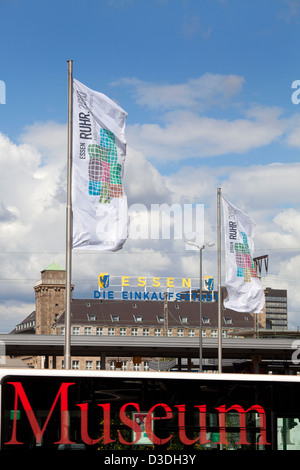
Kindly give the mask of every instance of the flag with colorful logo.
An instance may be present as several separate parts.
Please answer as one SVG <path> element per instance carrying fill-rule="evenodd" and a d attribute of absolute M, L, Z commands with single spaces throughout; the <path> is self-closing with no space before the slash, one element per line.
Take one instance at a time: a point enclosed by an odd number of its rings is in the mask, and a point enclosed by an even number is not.
<path fill-rule="evenodd" d="M 265 297 L 261 282 L 257 275 L 256 268 L 253 259 L 255 222 L 247 215 L 228 201 L 223 197 L 223 208 L 225 231 L 225 250 L 226 270 L 225 283 L 227 291 L 227 297 L 224 301 L 224 307 L 240 312 L 257 313 L 262 313 L 265 302 Z"/>
<path fill-rule="evenodd" d="M 72 208 L 73 222 L 72 247 L 80 249 L 105 250 L 116 251 L 121 249 L 128 236 L 128 214 L 127 199 L 123 186 L 123 177 L 126 152 L 125 125 L 127 114 L 120 106 L 103 94 L 92 90 L 74 79 L 73 84 L 73 106 L 72 119 L 73 127 L 72 170 Z"/>

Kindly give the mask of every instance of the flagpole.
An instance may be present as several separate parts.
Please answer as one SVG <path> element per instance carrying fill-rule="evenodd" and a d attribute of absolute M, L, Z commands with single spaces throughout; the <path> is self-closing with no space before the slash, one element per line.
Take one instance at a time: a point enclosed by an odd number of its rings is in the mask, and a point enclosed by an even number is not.
<path fill-rule="evenodd" d="M 71 369 L 71 346 L 70 342 L 71 334 L 71 268 L 72 255 L 71 257 L 72 249 L 72 215 L 71 192 L 71 184 L 72 154 L 72 116 L 73 108 L 72 110 L 73 92 L 73 60 L 68 61 L 68 144 L 67 175 L 67 198 L 66 221 L 66 296 L 65 319 L 65 339 L 64 362 L 64 369 Z"/>
<path fill-rule="evenodd" d="M 218 255 L 218 372 L 221 373 L 222 371 L 222 302 L 221 279 L 221 188 L 217 188 L 217 233 Z"/>

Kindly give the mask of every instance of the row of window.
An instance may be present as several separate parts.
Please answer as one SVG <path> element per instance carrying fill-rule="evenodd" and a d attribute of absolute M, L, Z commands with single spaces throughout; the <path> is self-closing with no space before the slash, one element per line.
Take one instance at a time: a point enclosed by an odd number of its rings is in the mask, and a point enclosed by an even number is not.
<path fill-rule="evenodd" d="M 118 361 L 114 360 L 110 361 L 109 362 L 109 370 L 115 370 L 118 368 L 125 371 L 129 369 L 129 361 L 121 361 L 121 363 L 118 363 Z M 85 369 L 88 370 L 101 370 L 101 362 L 97 360 L 94 365 L 92 360 L 86 360 L 85 363 Z M 132 367 L 134 371 L 141 371 L 139 370 L 149 371 L 149 365 L 148 361 L 144 361 L 140 364 L 141 363 L 134 363 Z M 78 360 L 73 360 L 71 365 L 73 370 L 79 370 L 80 368 L 80 361 Z M 62 361 L 62 368 L 64 368 L 64 361 Z"/>
<path fill-rule="evenodd" d="M 22 323 L 16 326 L 16 329 L 19 330 L 29 328 L 35 326 L 35 321 L 29 321 L 31 322 Z M 117 315 L 111 315 L 111 319 L 114 323 L 120 321 L 120 317 Z M 188 324 L 188 317 L 179 317 L 181 324 Z M 135 321 L 140 324 L 143 320 L 142 316 L 134 315 Z M 202 324 L 210 324 L 210 318 L 206 317 L 202 317 Z M 158 323 L 163 324 L 164 322 L 164 316 L 157 316 Z M 224 320 L 225 324 L 232 324 L 232 318 L 226 318 L 225 316 Z M 88 315 L 89 321 L 96 321 L 96 315 Z M 74 327 L 72 334 L 77 335 L 81 334 L 76 330 L 80 327 Z M 83 334 L 90 334 L 91 327 L 85 327 L 86 332 Z M 121 329 L 123 332 L 127 328 L 120 328 L 120 335 L 126 335 L 126 333 L 121 333 Z M 269 311 L 273 311 L 270 308 Z M 112 331 L 115 328 L 111 328 Z M 136 330 L 133 327 L 132 330 Z M 101 332 L 96 334 L 102 334 Z M 147 330 L 147 328 L 144 329 Z M 156 335 L 159 336 L 159 334 Z"/>
<path fill-rule="evenodd" d="M 16 330 L 20 330 L 24 329 L 31 328 L 35 327 L 35 321 L 33 320 L 31 321 L 26 322 L 16 325 Z"/>
<path fill-rule="evenodd" d="M 280 297 L 266 296 L 266 302 L 272 301 L 279 302 L 285 302 L 287 301 L 287 297 Z"/>
<path fill-rule="evenodd" d="M 281 314 L 274 314 L 274 313 L 271 315 L 267 315 L 267 320 L 269 320 L 273 321 L 275 319 L 281 319 L 281 320 L 286 322 L 287 324 L 287 315 Z"/>
<path fill-rule="evenodd" d="M 143 321 L 143 316 L 141 315 L 133 315 L 133 320 L 134 318 L 135 323 L 142 323 Z M 120 315 L 116 314 L 110 314 L 111 321 L 114 322 L 119 322 L 120 320 Z M 97 319 L 96 315 L 92 314 L 88 314 L 87 317 L 88 317 L 88 321 L 97 321 Z M 179 316 L 179 319 L 182 324 L 187 324 L 188 322 L 188 317 L 185 317 Z M 159 324 L 164 323 L 164 317 L 159 315 L 156 315 L 156 319 Z"/>
<path fill-rule="evenodd" d="M 287 313 L 286 308 L 271 308 L 267 307 L 266 311 L 267 315 L 269 313 L 280 313 L 285 314 L 286 318 L 287 317 Z"/>
<path fill-rule="evenodd" d="M 287 302 L 266 302 L 266 308 L 268 309 L 270 307 L 274 307 L 287 308 Z"/>
<path fill-rule="evenodd" d="M 273 319 L 273 317 L 270 321 L 272 325 L 272 326 L 277 325 L 286 325 L 287 323 L 287 322 L 283 320 L 285 319 L 279 318 Z"/>
<path fill-rule="evenodd" d="M 116 329 L 113 327 L 104 328 L 102 327 L 96 327 L 93 331 L 92 327 L 84 327 L 83 334 L 86 335 L 90 335 L 94 334 L 102 336 L 127 336 L 129 328 L 122 328 Z M 150 336 L 150 329 L 146 328 L 138 329 L 140 328 L 131 328 L 129 336 Z M 167 331 L 167 336 L 170 337 L 174 336 L 181 337 L 185 336 L 183 332 L 187 330 L 183 328 L 172 329 L 170 327 Z M 163 329 L 155 328 L 152 334 L 157 337 L 163 336 Z M 195 337 L 198 330 L 194 329 L 188 329 L 187 337 Z M 72 335 L 80 335 L 81 331 L 80 327 L 72 327 Z M 217 337 L 218 333 L 218 329 L 210 329 L 210 337 Z M 227 338 L 228 334 L 228 330 L 222 330 L 222 336 Z M 206 331 L 205 328 L 202 332 L 202 336 L 206 338 Z M 61 329 L 61 334 L 64 335 L 65 333 L 65 329 L 63 326 Z"/>
<path fill-rule="evenodd" d="M 133 315 L 133 316 L 135 323 L 142 323 L 144 318 L 140 315 Z M 119 322 L 120 320 L 120 316 L 116 314 L 112 314 L 110 315 L 112 323 L 113 322 Z M 188 317 L 183 316 L 179 316 L 179 320 L 181 324 L 188 324 Z M 164 317 L 158 315 L 157 314 L 156 319 L 159 324 L 163 324 L 164 322 Z M 88 320 L 91 321 L 97 321 L 97 316 L 88 314 Z M 211 320 L 210 319 L 209 317 L 203 317 L 201 321 L 205 324 L 209 324 Z M 232 318 L 226 317 L 224 319 L 225 324 L 232 324 Z"/>

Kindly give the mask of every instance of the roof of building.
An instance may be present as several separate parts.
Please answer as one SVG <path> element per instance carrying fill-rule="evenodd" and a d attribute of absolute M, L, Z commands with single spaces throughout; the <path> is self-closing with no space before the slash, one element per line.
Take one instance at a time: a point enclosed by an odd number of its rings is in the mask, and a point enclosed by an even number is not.
<path fill-rule="evenodd" d="M 71 325 L 78 325 L 128 327 L 162 327 L 164 324 L 163 320 L 164 316 L 164 301 L 131 301 L 127 300 L 119 301 L 115 300 L 81 299 L 73 299 L 71 306 Z M 179 328 L 198 328 L 200 311 L 199 308 L 199 302 L 192 302 L 182 301 L 180 302 L 168 302 L 167 306 L 168 310 L 168 327 Z M 253 328 L 253 317 L 249 314 L 241 313 L 229 310 L 223 310 L 223 326 L 231 328 Z M 218 327 L 218 311 L 216 302 L 202 302 L 202 312 L 203 326 L 210 328 Z M 57 319 L 55 326 L 62 326 L 64 322 L 65 311 Z"/>
<path fill-rule="evenodd" d="M 24 319 L 18 324 L 10 334 L 21 333 L 34 333 L 35 331 L 35 327 L 36 311 L 33 311 Z"/>
<path fill-rule="evenodd" d="M 65 271 L 65 269 L 63 268 L 55 262 L 54 262 L 49 265 L 49 266 L 44 269 L 44 271 Z"/>

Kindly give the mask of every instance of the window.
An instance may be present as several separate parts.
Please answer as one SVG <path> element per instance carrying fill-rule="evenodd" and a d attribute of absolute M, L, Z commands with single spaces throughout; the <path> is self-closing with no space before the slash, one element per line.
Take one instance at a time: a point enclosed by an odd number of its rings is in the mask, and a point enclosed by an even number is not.
<path fill-rule="evenodd" d="M 155 328 L 154 331 L 154 336 L 161 336 L 161 329 Z"/>
<path fill-rule="evenodd" d="M 113 328 L 108 328 L 108 335 L 110 336 L 114 336 L 115 334 L 115 329 Z"/>
<path fill-rule="evenodd" d="M 116 370 L 116 368 L 115 361 L 111 361 L 110 364 L 110 370 Z"/>
<path fill-rule="evenodd" d="M 187 324 L 188 322 L 188 318 L 186 317 L 180 317 L 180 320 L 182 324 Z"/>
<path fill-rule="evenodd" d="M 124 328 L 120 328 L 120 336 L 126 336 L 126 328 L 122 327 Z"/>
<path fill-rule="evenodd" d="M 211 330 L 211 337 L 217 337 L 218 335 L 218 334 L 217 330 Z"/>
<path fill-rule="evenodd" d="M 140 364 L 136 364 L 136 363 L 133 365 L 134 371 L 139 371 L 140 369 Z"/>
<path fill-rule="evenodd" d="M 143 336 L 149 336 L 150 334 L 149 328 L 143 328 Z"/>
<path fill-rule="evenodd" d="M 92 362 L 91 360 L 87 360 L 86 363 L 86 368 L 85 366 L 86 370 L 92 370 L 93 366 L 92 368 Z"/>
<path fill-rule="evenodd" d="M 188 337 L 189 336 L 190 337 L 194 337 L 195 335 L 195 330 L 193 329 L 189 329 Z"/>
<path fill-rule="evenodd" d="M 72 334 L 75 335 L 79 335 L 80 328 L 78 327 L 73 327 L 72 330 Z"/>
<path fill-rule="evenodd" d="M 101 370 L 101 361 L 97 360 L 96 363 L 96 370 Z"/>
<path fill-rule="evenodd" d="M 143 363 L 143 367 L 144 371 L 149 371 L 150 367 L 149 366 L 149 362 L 148 361 L 144 361 Z"/>
<path fill-rule="evenodd" d="M 168 328 L 167 332 L 167 336 L 170 337 L 172 337 L 172 329 L 170 328 Z"/>
<path fill-rule="evenodd" d="M 127 370 L 127 361 L 122 361 L 121 371 L 122 370 Z"/>
<path fill-rule="evenodd" d="M 162 316 L 157 316 L 157 319 L 158 323 L 163 323 L 164 321 L 164 317 Z"/>
<path fill-rule="evenodd" d="M 114 322 L 118 322 L 120 319 L 119 315 L 112 314 L 111 316 L 111 320 Z"/>
<path fill-rule="evenodd" d="M 103 328 L 101 327 L 97 327 L 96 330 L 96 335 L 103 335 Z"/>
<path fill-rule="evenodd" d="M 84 330 L 84 335 L 91 335 L 91 327 L 85 327 Z"/>
<path fill-rule="evenodd" d="M 142 316 L 140 315 L 134 315 L 135 322 L 142 322 L 143 320 Z"/>
<path fill-rule="evenodd" d="M 226 325 L 231 324 L 232 324 L 232 318 L 227 317 L 226 319 L 226 316 L 224 320 Z"/>
<path fill-rule="evenodd" d="M 210 319 L 208 317 L 204 317 L 203 316 L 202 321 L 204 324 L 209 324 L 210 323 Z"/>
<path fill-rule="evenodd" d="M 137 336 L 138 334 L 138 328 L 132 328 L 131 331 L 131 335 L 133 336 Z"/>
<path fill-rule="evenodd" d="M 96 316 L 94 315 L 89 315 L 88 313 L 88 321 L 96 321 Z"/>
<path fill-rule="evenodd" d="M 184 329 L 181 328 L 177 329 L 177 336 L 179 337 L 183 337 L 184 335 L 183 330 Z"/>
<path fill-rule="evenodd" d="M 79 361 L 77 360 L 73 360 L 72 363 L 72 369 L 77 370 L 79 369 Z"/>
<path fill-rule="evenodd" d="M 65 335 L 65 327 L 61 327 L 61 335 Z"/>

